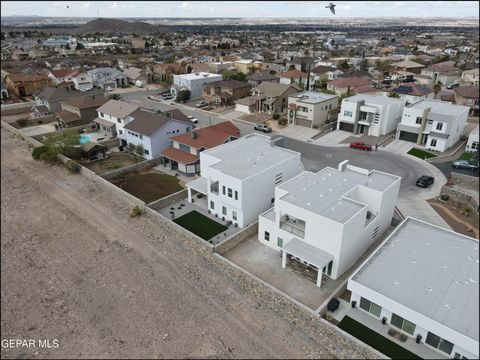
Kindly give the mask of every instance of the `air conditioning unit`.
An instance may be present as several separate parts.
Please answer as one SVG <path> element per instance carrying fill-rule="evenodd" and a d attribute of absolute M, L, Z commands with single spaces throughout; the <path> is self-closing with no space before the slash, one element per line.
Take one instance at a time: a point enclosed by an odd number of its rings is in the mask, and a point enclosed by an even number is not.
<path fill-rule="evenodd" d="M 385 325 L 387 321 L 387 318 L 385 317 L 383 317 L 382 320 L 381 319 L 383 325 Z"/>
<path fill-rule="evenodd" d="M 419 334 L 416 336 L 416 343 L 419 344 L 421 342 L 422 336 L 423 335 Z"/>
<path fill-rule="evenodd" d="M 371 211 L 367 211 L 366 218 L 366 219 L 370 219 L 372 215 Z"/>

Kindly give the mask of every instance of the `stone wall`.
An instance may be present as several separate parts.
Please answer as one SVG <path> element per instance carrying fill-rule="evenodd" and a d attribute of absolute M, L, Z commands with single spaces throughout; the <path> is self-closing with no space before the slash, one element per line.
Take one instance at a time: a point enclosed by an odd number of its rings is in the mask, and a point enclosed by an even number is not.
<path fill-rule="evenodd" d="M 215 246 L 214 251 L 219 254 L 222 255 L 234 248 L 244 241 L 258 232 L 258 221 L 252 224 L 251 224 L 237 233 L 231 236 Z"/>
<path fill-rule="evenodd" d="M 10 115 L 17 114 L 23 112 L 25 112 L 29 110 L 36 105 L 36 101 L 30 101 L 32 102 L 28 102 L 9 104 L 2 104 L 1 107 L 1 111 L 3 115 Z"/>
<path fill-rule="evenodd" d="M 448 195 L 450 200 L 462 205 L 470 206 L 474 211 L 478 212 L 479 204 L 478 200 L 466 193 L 458 189 L 455 189 L 451 187 L 445 185 L 442 186 L 440 195 Z"/>
<path fill-rule="evenodd" d="M 21 130 L 17 129 L 9 124 L 3 121 L 1 121 L 1 126 L 10 131 L 16 135 L 20 137 L 26 141 L 30 144 L 36 147 L 40 146 L 43 144 L 31 137 L 27 136 L 25 136 L 23 132 Z"/>
<path fill-rule="evenodd" d="M 477 177 L 462 174 L 453 172 L 451 172 L 449 178 L 448 185 L 453 184 L 464 187 L 468 189 L 477 190 L 478 192 L 479 186 L 479 178 Z"/>
<path fill-rule="evenodd" d="M 109 180 L 118 176 L 135 171 L 140 171 L 148 168 L 153 167 L 161 163 L 161 158 L 153 158 L 155 159 L 146 160 L 123 168 L 110 171 L 100 175 L 103 179 Z"/>
<path fill-rule="evenodd" d="M 148 204 L 147 205 L 147 206 L 154 210 L 159 210 L 178 201 L 182 200 L 188 197 L 188 189 L 184 189 L 175 193 L 152 202 Z"/>

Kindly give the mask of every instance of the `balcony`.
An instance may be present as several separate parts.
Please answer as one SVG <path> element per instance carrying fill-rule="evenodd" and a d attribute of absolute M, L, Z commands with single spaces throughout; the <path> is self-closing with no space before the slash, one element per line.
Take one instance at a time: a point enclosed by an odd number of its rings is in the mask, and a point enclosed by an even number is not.
<path fill-rule="evenodd" d="M 281 217 L 280 222 L 280 228 L 300 238 L 304 239 L 305 235 L 305 221 L 298 219 L 295 218 L 288 215 L 285 215 Z"/>
<path fill-rule="evenodd" d="M 214 181 L 216 182 L 212 182 L 210 186 L 210 192 L 216 195 L 219 195 L 219 181 Z"/>

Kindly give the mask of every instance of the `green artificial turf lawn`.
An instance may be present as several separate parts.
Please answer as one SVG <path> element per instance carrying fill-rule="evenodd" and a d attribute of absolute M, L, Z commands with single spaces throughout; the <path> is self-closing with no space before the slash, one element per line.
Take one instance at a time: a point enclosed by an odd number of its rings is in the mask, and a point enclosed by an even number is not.
<path fill-rule="evenodd" d="M 196 211 L 192 211 L 178 218 L 173 220 L 176 223 L 205 240 L 208 240 L 227 229 L 229 228 L 207 217 Z"/>

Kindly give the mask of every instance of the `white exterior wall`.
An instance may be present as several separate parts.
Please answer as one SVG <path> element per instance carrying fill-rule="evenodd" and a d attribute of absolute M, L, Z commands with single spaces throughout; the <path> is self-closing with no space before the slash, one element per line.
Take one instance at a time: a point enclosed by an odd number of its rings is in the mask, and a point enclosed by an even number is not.
<path fill-rule="evenodd" d="M 467 144 L 466 147 L 466 151 L 473 152 L 477 151 L 479 146 L 479 127 L 476 128 L 476 129 L 471 132 L 468 138 Z"/>
<path fill-rule="evenodd" d="M 87 73 L 82 73 L 77 76 L 72 78 L 72 80 L 75 84 L 75 88 L 80 91 L 87 91 L 92 89 L 93 87 L 93 79 L 91 75 Z"/>
<path fill-rule="evenodd" d="M 144 147 L 144 152 L 141 156 L 146 159 L 148 160 L 153 158 L 151 149 L 152 147 L 151 141 L 150 137 L 144 135 L 143 134 L 141 139 L 140 136 L 142 134 L 135 133 L 130 134 L 129 130 L 126 130 L 125 138 L 128 144 L 132 144 L 136 146 L 140 145 Z M 149 153 L 148 156 L 145 152 L 146 149 Z M 139 135 L 135 137 L 135 134 Z"/>
<path fill-rule="evenodd" d="M 294 97 L 288 97 L 288 104 L 295 104 L 299 107 L 305 107 L 309 110 L 307 112 L 299 111 L 298 108 L 295 114 L 295 118 L 306 119 L 311 120 L 313 125 L 319 126 L 323 125 L 326 121 L 328 117 L 328 113 L 330 109 L 336 109 L 338 106 L 338 98 L 331 99 L 320 102 L 315 104 L 302 102 L 302 99 Z"/>
<path fill-rule="evenodd" d="M 204 77 L 200 75 L 194 78 L 191 75 L 193 74 L 185 74 L 181 75 L 173 75 L 174 85 L 181 87 L 186 87 L 190 92 L 190 99 L 197 99 L 202 97 L 203 93 L 203 85 L 216 81 L 222 80 L 223 79 L 222 75 L 212 74 L 208 77 Z"/>
<path fill-rule="evenodd" d="M 129 116 L 120 119 L 114 116 L 104 113 L 103 114 L 99 112 L 96 113 L 98 113 L 98 117 L 113 123 L 115 124 L 115 128 L 117 133 L 117 137 L 121 139 L 126 140 L 126 135 L 124 130 L 124 126 L 128 124 L 129 122 L 133 120 L 133 118 Z"/>
<path fill-rule="evenodd" d="M 235 107 L 235 111 L 243 112 L 246 113 L 250 113 L 250 107 L 248 105 L 236 104 Z"/>
<path fill-rule="evenodd" d="M 210 201 L 214 201 L 216 208 L 211 212 L 218 215 L 219 219 L 223 216 L 234 223 L 238 223 L 238 227 L 244 227 L 257 220 L 258 216 L 272 206 L 271 200 L 274 196 L 275 186 L 275 176 L 282 171 L 284 181 L 285 181 L 295 176 L 303 170 L 303 166 L 300 159 L 300 154 L 244 179 L 238 179 L 210 167 L 220 160 L 204 152 L 200 152 L 200 160 L 201 176 L 207 179 L 207 193 L 209 209 L 211 210 L 210 205 Z M 217 195 L 211 192 L 210 184 L 219 180 L 219 194 Z M 227 207 L 227 215 L 222 215 L 222 206 Z M 237 220 L 232 219 L 232 211 L 237 211 Z M 232 189 L 232 198 L 228 197 L 228 188 Z M 223 196 L 222 187 L 226 186 L 226 194 Z M 238 191 L 238 200 L 235 200 L 235 191 Z"/>
<path fill-rule="evenodd" d="M 360 302 L 360 296 L 382 307 L 382 311 L 379 320 L 383 317 L 387 317 L 387 323 L 390 324 L 392 312 L 415 324 L 416 326 L 413 336 L 395 327 L 394 329 L 401 332 L 410 337 L 414 338 L 418 335 L 422 336 L 421 342 L 424 343 L 428 332 L 429 331 L 442 338 L 454 344 L 454 347 L 450 355 L 451 359 L 456 352 L 470 359 L 474 359 L 479 357 L 478 342 L 459 333 L 387 297 L 363 285 L 356 282 L 350 277 L 346 288 L 351 291 L 351 302 L 356 300 L 357 306 Z M 444 352 L 437 350 L 441 354 L 448 356 Z M 368 313 L 374 317 L 375 315 Z"/>

